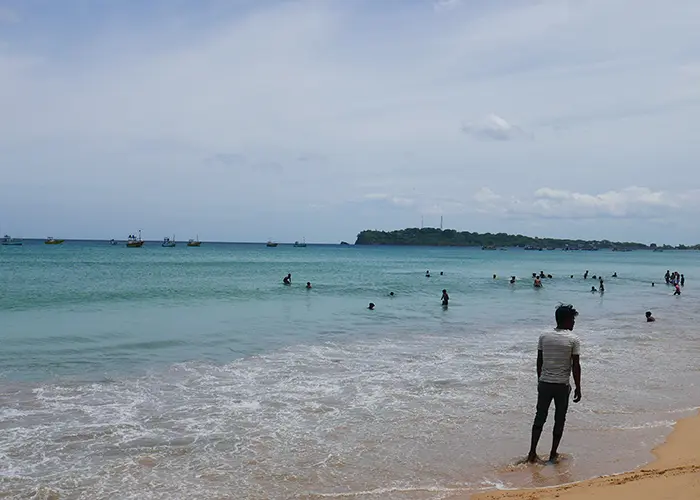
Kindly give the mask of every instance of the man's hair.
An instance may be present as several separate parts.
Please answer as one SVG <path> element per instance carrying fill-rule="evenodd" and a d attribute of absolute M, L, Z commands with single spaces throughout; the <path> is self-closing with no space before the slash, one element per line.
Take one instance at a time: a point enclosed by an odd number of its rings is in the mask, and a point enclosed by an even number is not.
<path fill-rule="evenodd" d="M 650 316 L 652 315 L 651 311 L 647 311 L 645 314 L 646 316 Z"/>
<path fill-rule="evenodd" d="M 574 319 L 579 314 L 577 310 L 570 304 L 559 304 L 555 312 L 555 318 L 558 325 L 568 320 Z"/>

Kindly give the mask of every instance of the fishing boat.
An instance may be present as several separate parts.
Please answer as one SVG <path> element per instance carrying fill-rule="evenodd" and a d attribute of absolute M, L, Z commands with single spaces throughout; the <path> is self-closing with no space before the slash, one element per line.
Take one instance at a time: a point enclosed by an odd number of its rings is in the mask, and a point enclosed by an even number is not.
<path fill-rule="evenodd" d="M 0 239 L 0 244 L 4 246 L 20 246 L 24 243 L 21 239 L 13 238 L 8 235 L 4 235 L 2 239 Z"/>
<path fill-rule="evenodd" d="M 45 239 L 44 243 L 48 245 L 59 245 L 61 244 L 66 240 L 62 239 L 56 239 L 53 237 L 50 236 Z"/>
<path fill-rule="evenodd" d="M 134 235 L 129 235 L 129 238 L 127 239 L 126 246 L 130 248 L 134 248 L 141 247 L 144 245 L 144 241 L 141 237 L 141 230 L 139 230 L 138 238 Z"/>
<path fill-rule="evenodd" d="M 294 247 L 305 247 L 307 246 L 305 240 L 305 238 L 303 238 L 302 242 L 296 241 L 295 240 Z"/>
<path fill-rule="evenodd" d="M 267 247 L 277 247 L 278 245 L 278 243 L 270 240 L 266 244 Z"/>
<path fill-rule="evenodd" d="M 188 243 L 187 244 L 188 247 L 197 247 L 201 246 L 201 243 L 198 238 L 198 234 L 196 238 L 197 239 L 189 239 Z"/>
<path fill-rule="evenodd" d="M 165 237 L 162 243 L 161 247 L 171 248 L 176 246 L 175 237 L 173 234 L 173 238 Z"/>

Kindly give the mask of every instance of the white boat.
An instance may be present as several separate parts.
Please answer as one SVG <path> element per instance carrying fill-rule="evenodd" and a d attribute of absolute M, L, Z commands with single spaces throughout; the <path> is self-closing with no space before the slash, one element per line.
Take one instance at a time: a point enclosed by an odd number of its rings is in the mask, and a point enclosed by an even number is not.
<path fill-rule="evenodd" d="M 164 247 L 171 248 L 176 246 L 175 238 L 174 234 L 172 239 L 168 238 L 170 237 L 165 237 L 163 241 L 161 246 Z"/>
<path fill-rule="evenodd" d="M 24 243 L 21 239 L 13 238 L 8 235 L 4 235 L 2 239 L 0 239 L 0 244 L 6 246 L 20 246 Z"/>

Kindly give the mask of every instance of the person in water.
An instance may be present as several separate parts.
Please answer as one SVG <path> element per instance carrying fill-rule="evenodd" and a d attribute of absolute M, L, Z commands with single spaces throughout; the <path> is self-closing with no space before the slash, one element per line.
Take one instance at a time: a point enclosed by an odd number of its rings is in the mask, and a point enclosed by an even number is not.
<path fill-rule="evenodd" d="M 590 271 L 586 270 L 583 277 L 585 278 L 583 279 L 587 279 L 588 277 L 589 272 Z"/>
<path fill-rule="evenodd" d="M 572 305 L 560 304 L 555 311 L 556 327 L 554 331 L 544 333 L 539 337 L 537 359 L 538 391 L 536 414 L 532 427 L 531 444 L 527 459 L 531 464 L 538 461 L 536 450 L 549 410 L 552 400 L 554 400 L 555 408 L 552 445 L 549 458 L 549 462 L 557 462 L 558 450 L 563 434 L 571 390 L 570 377 L 572 371 L 575 385 L 573 402 L 578 403 L 581 399 L 580 339 L 572 333 L 578 313 Z"/>
<path fill-rule="evenodd" d="M 675 284 L 675 290 L 673 295 L 681 295 L 681 291 L 680 286 L 679 284 Z"/>
<path fill-rule="evenodd" d="M 685 279 L 684 274 L 681 274 L 680 277 L 680 285 L 683 287 L 685 283 Z"/>
<path fill-rule="evenodd" d="M 648 322 L 654 322 L 655 320 L 655 319 L 652 314 L 651 311 L 647 311 L 645 314 L 647 323 Z"/>
<path fill-rule="evenodd" d="M 617 278 L 618 277 L 616 272 L 615 271 L 612 275 L 613 278 Z"/>
<path fill-rule="evenodd" d="M 306 289 L 311 289 L 312 287 L 312 286 L 310 282 L 307 282 L 306 287 Z"/>
<path fill-rule="evenodd" d="M 370 310 L 374 310 L 375 306 L 375 304 L 371 302 L 370 301 L 368 308 Z"/>
<path fill-rule="evenodd" d="M 395 295 L 393 291 L 389 293 L 390 298 L 391 297 L 394 297 Z"/>
<path fill-rule="evenodd" d="M 542 284 L 540 279 L 539 278 L 535 278 L 533 285 L 534 287 L 538 288 L 542 287 Z"/>
<path fill-rule="evenodd" d="M 595 286 L 592 286 L 591 289 L 591 293 L 593 293 L 597 292 L 597 288 L 596 290 Z"/>
<path fill-rule="evenodd" d="M 516 280 L 516 276 L 512 276 L 511 275 L 510 284 L 515 284 Z"/>
<path fill-rule="evenodd" d="M 431 277 L 430 272 L 431 271 L 427 270 L 425 276 L 425 277 L 429 277 L 427 278 Z"/>
<path fill-rule="evenodd" d="M 448 306 L 449 300 L 449 296 L 446 290 L 447 289 L 443 289 L 441 298 L 443 307 L 444 306 Z"/>
<path fill-rule="evenodd" d="M 444 273 L 442 270 L 440 273 L 441 276 L 445 274 Z"/>
<path fill-rule="evenodd" d="M 290 273 L 285 277 L 283 279 L 283 284 L 286 285 L 291 285 L 291 273 Z"/>
<path fill-rule="evenodd" d="M 492 278 L 495 279 L 497 279 L 497 275 L 495 274 L 493 274 Z"/>

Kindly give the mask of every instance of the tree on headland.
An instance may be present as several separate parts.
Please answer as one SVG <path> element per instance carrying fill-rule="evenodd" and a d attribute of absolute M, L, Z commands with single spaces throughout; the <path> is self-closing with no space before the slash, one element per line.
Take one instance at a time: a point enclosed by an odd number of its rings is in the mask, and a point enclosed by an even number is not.
<path fill-rule="evenodd" d="M 531 249 L 547 249 L 556 248 L 576 250 L 581 249 L 590 250 L 607 248 L 617 250 L 649 249 L 646 244 L 631 242 L 614 242 L 607 240 L 591 240 L 542 238 L 526 236 L 520 234 L 514 235 L 503 233 L 481 233 L 465 231 L 459 232 L 453 229 L 442 230 L 438 228 L 409 228 L 399 230 L 389 231 L 367 230 L 359 232 L 355 245 L 400 245 L 423 246 L 457 246 L 493 248 L 512 247 L 521 247 Z"/>

